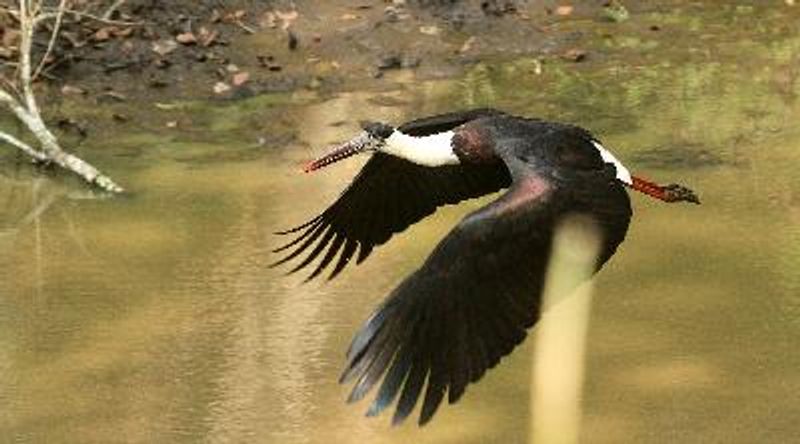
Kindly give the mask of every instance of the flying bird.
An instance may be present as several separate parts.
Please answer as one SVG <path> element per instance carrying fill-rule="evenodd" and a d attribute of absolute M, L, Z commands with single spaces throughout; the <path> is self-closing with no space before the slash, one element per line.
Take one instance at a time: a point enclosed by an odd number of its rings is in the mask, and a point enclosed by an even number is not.
<path fill-rule="evenodd" d="M 700 202 L 693 191 L 677 184 L 663 186 L 634 175 L 588 131 L 573 125 L 511 115 L 494 109 L 476 109 L 416 119 L 396 127 L 377 122 L 366 122 L 360 134 L 304 167 L 307 173 L 360 153 L 372 153 L 369 160 L 335 202 L 317 216 L 299 226 L 277 234 L 295 236 L 275 252 L 285 255 L 271 266 L 298 261 L 290 272 L 297 272 L 321 258 L 306 279 L 312 279 L 330 267 L 329 279 L 338 275 L 349 263 L 361 263 L 377 247 L 441 207 L 508 188 L 499 198 L 464 217 L 438 245 L 420 267 L 403 280 L 376 309 L 354 337 L 346 355 L 347 363 L 339 382 L 354 382 L 348 402 L 360 400 L 382 380 L 367 415 L 375 416 L 398 399 L 392 423 L 402 423 L 422 397 L 419 425 L 425 425 L 433 416 L 446 395 L 450 404 L 459 401 L 469 383 L 474 383 L 525 339 L 527 331 L 539 319 L 545 273 L 556 225 L 568 214 L 583 214 L 593 219 L 601 236 L 601 247 L 594 272 L 601 268 L 625 237 L 632 212 L 626 187 L 664 202 Z"/>

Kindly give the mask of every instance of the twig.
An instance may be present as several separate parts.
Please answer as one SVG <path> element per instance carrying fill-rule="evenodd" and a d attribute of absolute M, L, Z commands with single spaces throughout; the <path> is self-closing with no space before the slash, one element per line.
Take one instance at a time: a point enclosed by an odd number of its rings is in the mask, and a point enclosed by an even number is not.
<path fill-rule="evenodd" d="M 111 25 L 126 26 L 140 26 L 146 24 L 146 21 L 133 22 L 109 19 L 104 17 L 89 13 L 72 9 L 65 8 L 62 13 L 72 15 L 76 17 L 84 18 Z M 56 18 L 59 14 L 59 9 L 48 8 L 41 8 L 45 11 L 35 15 L 34 22 L 34 27 L 38 26 L 42 22 Z M 19 21 L 20 19 L 20 14 L 17 10 L 4 6 L 0 6 L 0 12 L 4 12 L 10 15 Z"/>
<path fill-rule="evenodd" d="M 42 162 L 47 162 L 47 154 L 35 149 L 26 143 L 0 130 L 0 139 L 18 148 L 36 160 Z M 0 88 L 0 102 L 5 104 L 19 117 L 27 113 L 17 100 L 4 90 Z"/>
<path fill-rule="evenodd" d="M 31 79 L 34 81 L 38 78 L 41 72 L 44 67 L 57 39 L 66 5 L 66 0 L 61 0 L 59 5 L 55 23 L 49 40 L 47 48 L 36 69 Z"/>
<path fill-rule="evenodd" d="M 0 139 L 18 148 L 33 158 L 37 161 L 42 162 L 47 162 L 47 156 L 31 147 L 31 146 L 20 140 L 11 135 L 4 132 L 0 131 Z"/>
<path fill-rule="evenodd" d="M 2 82 L 8 90 L 13 92 L 15 94 L 20 94 L 18 89 L 14 83 L 9 80 L 5 78 L 5 76 L 0 75 L 0 82 Z M 8 63 L 8 65 L 13 66 L 17 69 L 18 69 L 18 63 Z M 0 92 L 6 92 L 1 88 L 0 88 Z"/>
<path fill-rule="evenodd" d="M 249 34 L 255 34 L 256 30 L 253 28 L 247 25 L 243 22 L 240 20 L 236 20 L 234 23 L 239 27 Z"/>
<path fill-rule="evenodd" d="M 67 9 L 63 12 L 78 17 L 85 18 L 109 25 L 128 26 L 140 26 L 145 25 L 146 21 L 133 22 L 109 19 L 94 14 L 70 9 Z M 58 11 L 51 8 L 45 8 L 49 13 L 44 13 L 37 16 L 37 22 L 38 22 L 57 17 Z"/>
<path fill-rule="evenodd" d="M 118 0 L 108 8 L 102 16 L 102 19 L 107 20 L 109 20 L 113 14 L 126 0 Z"/>

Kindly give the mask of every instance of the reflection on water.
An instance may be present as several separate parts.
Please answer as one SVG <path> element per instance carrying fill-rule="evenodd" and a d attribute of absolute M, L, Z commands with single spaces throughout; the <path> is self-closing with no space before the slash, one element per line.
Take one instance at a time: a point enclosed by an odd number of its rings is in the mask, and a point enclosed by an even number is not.
<path fill-rule="evenodd" d="M 390 92 L 357 92 L 324 99 L 307 93 L 291 97 L 265 97 L 209 109 L 195 103 L 181 110 L 182 133 L 114 134 L 119 141 L 98 160 L 135 194 L 121 199 L 93 199 L 70 181 L 31 178 L 12 156 L 3 157 L 0 190 L 0 437 L 23 442 L 170 442 L 181 441 L 306 443 L 339 442 L 527 442 L 531 410 L 549 407 L 529 404 L 532 343 L 530 339 L 469 392 L 458 406 L 445 406 L 427 428 L 388 428 L 388 418 L 364 419 L 365 404 L 345 406 L 346 389 L 336 383 L 350 337 L 378 301 L 427 254 L 438 239 L 477 201 L 441 211 L 335 281 L 306 284 L 266 267 L 277 241 L 269 233 L 303 220 L 330 203 L 361 165 L 357 160 L 313 176 L 299 175 L 297 164 L 353 132 L 360 118 L 392 120 L 455 108 L 490 104 L 515 112 L 578 122 L 596 131 L 633 169 L 655 179 L 683 181 L 701 191 L 702 207 L 671 207 L 634 197 L 636 215 L 625 245 L 596 280 L 589 336 L 581 434 L 584 442 L 789 442 L 795 436 L 800 392 L 800 227 L 800 143 L 797 68 L 800 38 L 778 32 L 787 17 L 769 14 L 760 28 L 731 27 L 739 13 L 721 11 L 712 25 L 675 32 L 676 46 L 653 46 L 646 34 L 634 41 L 598 25 L 597 60 L 582 66 L 545 62 L 540 76 L 535 61 L 478 66 L 461 80 L 417 83 Z M 676 17 L 656 14 L 644 18 L 677 28 Z"/>

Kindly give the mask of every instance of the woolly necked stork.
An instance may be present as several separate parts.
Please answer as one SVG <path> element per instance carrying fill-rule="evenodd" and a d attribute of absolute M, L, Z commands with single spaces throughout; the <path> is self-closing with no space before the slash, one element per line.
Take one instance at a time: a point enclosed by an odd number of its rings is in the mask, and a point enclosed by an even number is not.
<path fill-rule="evenodd" d="M 437 207 L 507 189 L 498 199 L 467 215 L 435 248 L 426 261 L 391 292 L 361 327 L 350 346 L 341 382 L 355 381 L 348 402 L 361 399 L 383 379 L 367 414 L 373 417 L 399 398 L 392 423 L 399 424 L 410 414 L 419 398 L 423 397 L 419 425 L 429 422 L 447 393 L 449 404 L 460 400 L 468 384 L 476 382 L 526 337 L 526 331 L 539 319 L 544 279 L 556 225 L 568 214 L 582 214 L 594 220 L 602 240 L 595 272 L 611 257 L 626 235 L 632 212 L 626 187 L 664 202 L 700 202 L 689 188 L 674 184 L 662 186 L 634 175 L 588 131 L 573 125 L 515 116 L 493 109 L 477 109 L 417 119 L 396 127 L 381 123 L 364 123 L 361 134 L 305 166 L 306 173 L 360 153 L 373 153 L 356 177 L 332 205 L 308 222 L 279 234 L 296 236 L 276 251 L 286 254 L 272 266 L 299 259 L 291 273 L 306 267 L 321 257 L 308 279 L 314 278 L 331 265 L 330 279 L 339 274 L 348 264 L 365 260 L 375 248 L 435 211 Z"/>

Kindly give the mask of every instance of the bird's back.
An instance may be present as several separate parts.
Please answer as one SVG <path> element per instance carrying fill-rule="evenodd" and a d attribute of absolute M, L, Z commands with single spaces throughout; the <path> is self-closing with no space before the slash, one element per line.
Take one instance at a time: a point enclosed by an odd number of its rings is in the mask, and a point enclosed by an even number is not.
<path fill-rule="evenodd" d="M 506 115 L 497 115 L 474 120 L 464 125 L 462 131 L 478 134 L 490 143 L 492 149 L 498 157 L 518 159 L 523 166 L 515 173 L 519 176 L 535 177 L 545 181 L 553 187 L 552 202 L 541 211 L 551 212 L 555 220 L 570 214 L 579 214 L 590 217 L 598 226 L 603 243 L 603 250 L 598 263 L 598 268 L 608 260 L 625 237 L 632 212 L 629 197 L 622 182 L 618 180 L 618 172 L 615 165 L 606 161 L 601 154 L 599 141 L 588 131 L 580 127 L 563 123 Z M 507 219 L 502 223 L 512 223 Z"/>

